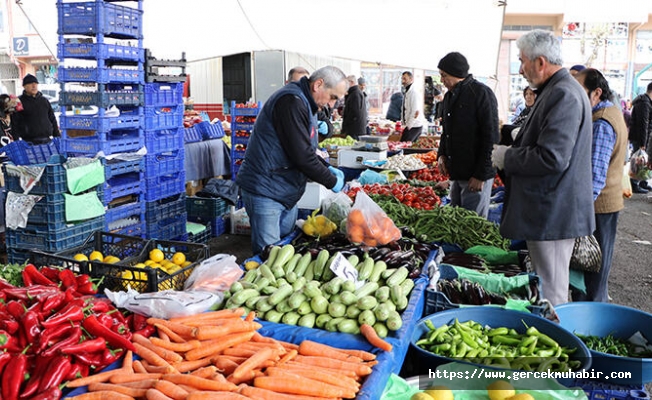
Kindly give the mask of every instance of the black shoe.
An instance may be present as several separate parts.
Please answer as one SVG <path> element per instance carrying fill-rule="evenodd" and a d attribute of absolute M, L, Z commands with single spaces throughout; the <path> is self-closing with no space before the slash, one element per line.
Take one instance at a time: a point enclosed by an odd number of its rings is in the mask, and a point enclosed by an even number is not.
<path fill-rule="evenodd" d="M 641 181 L 639 181 L 639 187 L 641 188 L 649 191 L 651 188 L 648 183 L 647 181 L 643 180 Z"/>
<path fill-rule="evenodd" d="M 634 184 L 636 185 L 632 185 L 632 192 L 634 193 L 641 194 L 645 194 L 649 192 L 647 189 L 642 188 L 639 184 Z"/>

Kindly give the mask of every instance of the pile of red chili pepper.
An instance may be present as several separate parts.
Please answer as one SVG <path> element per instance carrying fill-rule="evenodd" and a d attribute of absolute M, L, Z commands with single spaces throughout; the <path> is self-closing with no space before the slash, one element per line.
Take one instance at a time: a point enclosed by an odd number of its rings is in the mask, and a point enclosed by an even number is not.
<path fill-rule="evenodd" d="M 24 287 L 16 287 L 0 279 L 0 389 L 3 400 L 32 399 L 59 399 L 62 394 L 59 385 L 68 380 L 84 376 L 101 369 L 116 361 L 128 349 L 135 349 L 130 339 L 132 332 L 136 331 L 149 337 L 153 332 L 146 322 L 146 317 L 135 314 L 126 317 L 106 299 L 96 297 L 97 289 L 87 274 L 76 275 L 72 270 L 44 267 L 40 269 L 29 263 L 22 272 Z"/>
<path fill-rule="evenodd" d="M 377 183 L 363 185 L 362 188 L 367 194 L 375 194 L 395 197 L 399 201 L 404 204 L 417 209 L 430 210 L 437 207 L 441 204 L 441 199 L 436 194 L 433 188 L 429 186 L 423 187 L 418 187 L 405 183 L 401 184 L 395 183 L 388 185 L 382 185 Z M 351 199 L 355 200 L 356 194 L 362 189 L 359 187 L 354 187 L 347 193 Z"/>
<path fill-rule="evenodd" d="M 410 179 L 425 181 L 438 182 L 446 181 L 449 179 L 447 175 L 441 174 L 437 166 L 435 166 L 424 169 L 419 170 L 414 172 L 410 174 Z"/>

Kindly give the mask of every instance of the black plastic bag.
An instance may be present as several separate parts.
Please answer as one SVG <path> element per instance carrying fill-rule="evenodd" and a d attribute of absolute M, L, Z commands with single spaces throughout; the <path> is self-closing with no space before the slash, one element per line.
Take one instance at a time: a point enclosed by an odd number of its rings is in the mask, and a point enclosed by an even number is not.
<path fill-rule="evenodd" d="M 602 257 L 601 250 L 596 238 L 592 235 L 586 236 L 576 238 L 570 262 L 570 268 L 572 269 L 596 273 L 600 271 L 601 267 Z"/>

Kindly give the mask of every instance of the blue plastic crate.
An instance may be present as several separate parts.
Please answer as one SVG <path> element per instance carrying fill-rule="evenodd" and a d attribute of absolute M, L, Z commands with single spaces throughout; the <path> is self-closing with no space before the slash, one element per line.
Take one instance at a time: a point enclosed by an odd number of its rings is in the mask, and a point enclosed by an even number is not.
<path fill-rule="evenodd" d="M 241 144 L 247 144 L 249 140 L 249 135 L 245 136 L 238 136 L 234 134 L 232 136 L 231 142 L 232 140 L 232 145 Z"/>
<path fill-rule="evenodd" d="M 225 134 L 222 126 L 220 122 L 213 124 L 209 122 L 204 121 L 197 124 L 199 130 L 202 136 L 203 140 L 208 140 L 222 138 Z"/>
<path fill-rule="evenodd" d="M 105 171 L 105 178 L 108 182 L 108 180 L 115 176 L 121 175 L 132 172 L 144 172 L 145 161 L 142 157 L 135 160 L 127 160 L 113 159 L 104 161 Z"/>
<path fill-rule="evenodd" d="M 174 174 L 155 177 L 146 179 L 146 183 L 145 200 L 148 202 L 155 201 L 181 193 L 185 193 L 185 171 L 180 171 Z"/>
<path fill-rule="evenodd" d="M 142 17 L 143 11 L 138 9 L 114 4 L 102 1 L 96 1 L 64 3 L 60 0 L 57 5 L 59 22 L 57 31 L 60 35 L 65 34 L 94 35 L 101 34 L 109 37 L 123 39 L 142 39 Z"/>
<path fill-rule="evenodd" d="M 251 132 L 252 131 L 254 126 L 254 122 L 233 122 L 232 121 L 231 126 L 232 131 L 237 131 L 235 130 Z"/>
<path fill-rule="evenodd" d="M 41 200 L 37 202 L 28 215 L 28 224 L 47 224 L 54 229 L 59 229 L 63 227 L 67 224 L 65 210 L 65 197 L 63 193 L 57 193 L 53 194 L 44 194 Z M 104 197 L 103 186 L 99 185 L 97 187 L 83 193 L 96 192 L 99 200 L 103 201 Z"/>
<path fill-rule="evenodd" d="M 183 103 L 183 88 L 184 84 L 181 82 L 176 83 L 147 83 L 145 86 L 145 106 L 159 107 L 160 106 L 175 106 Z"/>
<path fill-rule="evenodd" d="M 119 228 L 114 229 L 109 232 L 113 233 L 141 238 L 145 238 L 146 232 L 146 222 L 143 220 L 139 222 L 131 225 L 130 225 Z M 108 230 L 108 225 L 106 229 Z"/>
<path fill-rule="evenodd" d="M 136 87 L 129 88 L 125 84 L 108 84 L 109 87 L 102 87 L 95 91 L 60 91 L 60 97 L 59 104 L 63 106 L 94 106 L 107 108 L 113 105 L 120 106 L 139 106 L 143 105 L 144 99 L 144 94 L 140 88 Z M 110 86 L 115 86 L 118 85 L 121 87 L 110 88 Z M 105 86 L 103 83 L 101 86 Z"/>
<path fill-rule="evenodd" d="M 8 158 L 16 165 L 21 165 L 42 164 L 47 163 L 52 155 L 59 154 L 61 153 L 60 141 L 59 138 L 54 138 L 47 144 L 35 145 L 23 140 L 18 140 L 10 143 L 3 147 L 2 148 Z"/>
<path fill-rule="evenodd" d="M 205 242 L 194 242 L 189 240 L 190 236 L 193 236 L 188 233 L 182 235 L 172 239 L 172 240 L 180 242 L 187 242 L 194 243 L 205 244 Z"/>
<path fill-rule="evenodd" d="M 574 382 L 573 387 L 580 387 L 583 389 L 589 400 L 629 400 L 650 399 L 649 393 L 646 391 L 644 386 L 626 386 L 614 385 L 602 382 L 593 381 L 585 379 L 579 379 Z"/>
<path fill-rule="evenodd" d="M 147 179 L 159 176 L 173 174 L 184 169 L 184 165 L 185 153 L 183 148 L 167 152 L 155 154 L 147 154 L 145 157 L 145 178 Z"/>
<path fill-rule="evenodd" d="M 257 102 L 257 107 L 236 107 L 236 102 L 232 100 L 231 105 L 231 113 L 232 117 L 241 116 L 257 116 L 260 111 L 262 105 L 261 102 Z"/>
<path fill-rule="evenodd" d="M 147 228 L 146 237 L 152 239 L 161 239 L 165 240 L 175 238 L 186 234 L 186 214 L 184 213 L 171 220 L 163 221 L 166 223 L 147 223 Z"/>
<path fill-rule="evenodd" d="M 102 67 L 68 67 L 68 68 L 58 68 L 58 78 L 60 82 L 84 82 L 104 84 L 111 83 L 129 83 L 144 84 L 144 71 L 140 69 L 114 68 Z"/>
<path fill-rule="evenodd" d="M 58 59 L 71 58 L 93 60 L 103 59 L 120 60 L 127 61 L 144 62 L 144 52 L 142 48 L 138 47 L 101 43 L 84 43 L 79 41 L 75 42 L 72 38 L 70 42 L 66 42 L 67 39 L 61 39 L 58 44 Z"/>
<path fill-rule="evenodd" d="M 8 247 L 39 250 L 46 251 L 62 251 L 83 244 L 90 234 L 97 230 L 102 230 L 104 227 L 104 216 L 82 222 L 68 225 L 64 228 L 54 229 L 47 225 L 28 225 L 24 228 L 13 230 L 9 229 L 6 233 Z"/>
<path fill-rule="evenodd" d="M 105 220 L 107 227 L 109 224 L 119 220 L 135 216 L 144 216 L 146 209 L 146 205 L 143 199 L 143 195 L 138 196 L 136 201 L 129 203 L 120 205 L 116 207 L 111 207 L 107 208 L 105 216 Z"/>
<path fill-rule="evenodd" d="M 156 107 L 151 107 L 149 106 L 145 107 L 144 118 L 145 121 L 144 126 L 146 130 L 150 130 L 174 128 L 183 127 L 183 117 L 184 105 L 180 104 L 176 106 Z"/>
<path fill-rule="evenodd" d="M 174 218 L 179 215 L 186 212 L 186 204 L 185 193 L 181 193 L 169 197 L 154 201 L 146 202 L 146 218 L 149 223 Z"/>
<path fill-rule="evenodd" d="M 142 173 L 133 172 L 117 176 L 105 182 L 104 187 L 104 204 L 107 205 L 115 199 L 129 195 L 133 195 L 142 194 L 144 190 L 143 177 Z"/>
<path fill-rule="evenodd" d="M 63 155 L 53 155 L 46 164 L 33 164 L 36 166 L 40 166 L 45 168 L 41 177 L 31 190 L 29 194 L 54 194 L 68 192 L 66 171 L 63 165 L 66 159 Z M 20 184 L 20 176 L 14 173 L 11 167 L 11 162 L 3 167 L 4 171 L 5 183 L 7 190 L 18 193 L 23 193 L 24 191 Z"/>
<path fill-rule="evenodd" d="M 226 228 L 228 224 L 227 220 L 224 215 L 216 217 L 206 217 L 192 216 L 188 215 L 188 221 L 205 224 L 211 227 L 211 237 L 218 237 L 226 232 Z"/>
<path fill-rule="evenodd" d="M 187 143 L 201 142 L 203 139 L 202 135 L 199 129 L 196 125 L 184 129 L 184 142 Z"/>
<path fill-rule="evenodd" d="M 224 199 L 220 198 L 192 197 L 186 197 L 186 210 L 189 216 L 209 218 L 221 217 L 228 212 L 228 204 Z"/>
<path fill-rule="evenodd" d="M 62 150 L 69 155 L 71 154 L 93 156 L 101 151 L 106 155 L 119 153 L 132 152 L 136 151 L 143 147 L 145 142 L 143 130 L 135 129 L 133 130 L 115 130 L 107 133 L 88 130 L 62 130 Z M 71 137 L 70 135 L 76 135 L 80 133 L 90 133 L 90 136 L 79 136 Z"/>
<path fill-rule="evenodd" d="M 63 113 L 59 118 L 61 130 L 89 130 L 101 132 L 107 132 L 113 130 L 140 129 L 143 118 L 142 108 L 134 108 L 132 109 L 121 109 L 120 115 L 114 117 L 103 115 L 104 111 L 102 108 L 100 114 L 88 115 L 79 114 L 79 115 Z"/>
<path fill-rule="evenodd" d="M 183 149 L 184 143 L 184 129 L 180 127 L 178 128 L 163 129 L 157 130 L 145 131 L 145 143 L 148 153 L 153 153 L 153 154 L 181 149 Z"/>

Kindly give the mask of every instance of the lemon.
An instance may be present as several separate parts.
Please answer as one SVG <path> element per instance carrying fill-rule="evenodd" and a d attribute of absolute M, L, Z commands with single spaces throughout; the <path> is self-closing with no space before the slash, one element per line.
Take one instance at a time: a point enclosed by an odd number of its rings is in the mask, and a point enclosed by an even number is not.
<path fill-rule="evenodd" d="M 151 266 L 149 265 L 156 263 L 153 260 L 149 259 L 145 261 L 142 263 L 146 266 Z"/>
<path fill-rule="evenodd" d="M 510 397 L 507 399 L 505 400 L 535 400 L 533 396 L 527 393 L 522 393 Z"/>
<path fill-rule="evenodd" d="M 86 255 L 79 253 L 77 254 L 75 254 L 73 258 L 77 261 L 89 261 L 88 257 Z"/>
<path fill-rule="evenodd" d="M 190 261 L 186 261 L 180 265 L 182 266 L 180 267 L 184 268 L 192 264 L 192 262 Z"/>
<path fill-rule="evenodd" d="M 106 256 L 103 260 L 103 262 L 110 264 L 114 264 L 120 261 L 120 259 L 119 258 L 115 256 L 109 255 L 110 256 Z"/>
<path fill-rule="evenodd" d="M 454 400 L 454 396 L 452 390 L 445 386 L 436 385 L 438 386 L 433 386 L 423 391 L 435 400 Z"/>
<path fill-rule="evenodd" d="M 138 263 L 133 266 L 136 268 L 145 268 L 147 265 L 144 263 Z"/>
<path fill-rule="evenodd" d="M 99 251 L 94 251 L 90 254 L 89 259 L 89 260 L 94 261 L 103 261 L 104 257 L 102 253 Z"/>
<path fill-rule="evenodd" d="M 510 397 L 516 394 L 514 387 L 508 382 L 503 380 L 498 380 L 487 386 L 487 393 L 490 399 L 491 400 L 505 400 Z"/>
<path fill-rule="evenodd" d="M 184 253 L 179 252 L 175 252 L 172 258 L 172 262 L 177 265 L 181 265 L 186 261 L 186 257 Z"/>
<path fill-rule="evenodd" d="M 260 264 L 256 261 L 252 260 L 251 261 L 247 261 L 245 264 L 245 268 L 247 271 L 250 270 L 257 268 L 259 265 Z"/>
<path fill-rule="evenodd" d="M 149 252 L 149 258 L 153 261 L 157 263 L 159 263 L 166 258 L 163 252 L 159 249 L 154 249 Z"/>
<path fill-rule="evenodd" d="M 418 392 L 420 393 L 415 393 L 415 394 L 411 396 L 410 400 L 433 400 L 433 398 L 431 396 L 424 392 Z"/>
<path fill-rule="evenodd" d="M 177 265 L 173 265 L 166 269 L 166 272 L 169 274 L 173 274 L 181 270 L 183 268 Z"/>
<path fill-rule="evenodd" d="M 150 268 L 157 269 L 163 269 L 163 267 L 158 263 L 153 263 L 149 265 Z"/>

